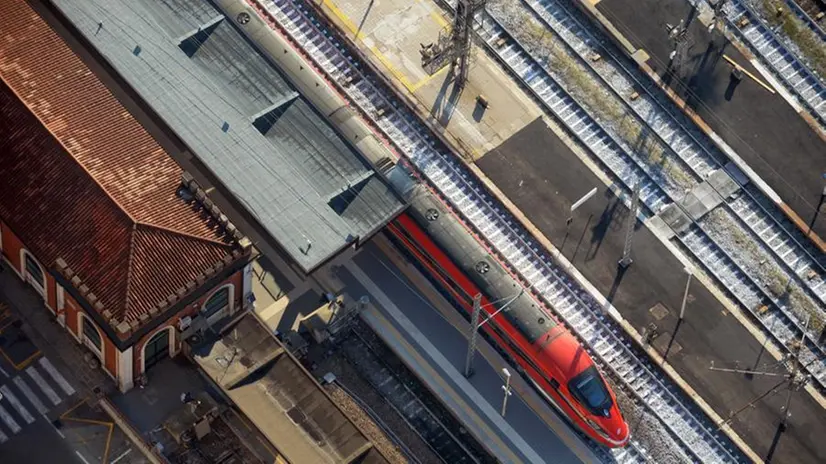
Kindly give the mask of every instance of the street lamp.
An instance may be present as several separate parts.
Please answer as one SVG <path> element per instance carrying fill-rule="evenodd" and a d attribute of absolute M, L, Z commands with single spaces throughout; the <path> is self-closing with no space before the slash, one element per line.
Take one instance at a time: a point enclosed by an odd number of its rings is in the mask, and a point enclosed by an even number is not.
<path fill-rule="evenodd" d="M 597 193 L 598 190 L 595 186 L 593 189 L 581 197 L 581 198 L 571 205 L 568 217 L 566 221 L 566 226 L 570 226 L 573 220 L 573 215 L 574 211 L 587 201 L 589 199 Z"/>
<path fill-rule="evenodd" d="M 679 319 L 683 321 L 685 309 L 689 292 L 690 285 L 693 275 L 692 271 L 687 267 L 683 268 L 688 275 L 686 284 L 683 298 L 681 307 Z"/>
<path fill-rule="evenodd" d="M 511 375 L 507 369 L 508 368 L 502 368 L 502 372 L 505 378 L 505 385 L 502 386 L 504 393 L 502 406 L 501 411 L 501 416 L 504 417 L 506 413 L 506 410 L 508 397 L 512 395 L 510 383 Z"/>

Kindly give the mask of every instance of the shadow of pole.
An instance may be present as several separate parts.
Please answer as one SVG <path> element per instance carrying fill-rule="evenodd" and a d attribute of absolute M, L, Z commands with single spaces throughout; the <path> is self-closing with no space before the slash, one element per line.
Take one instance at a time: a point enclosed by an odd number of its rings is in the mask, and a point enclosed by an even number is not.
<path fill-rule="evenodd" d="M 617 274 L 615 277 L 610 290 L 606 298 L 608 301 L 613 303 L 613 300 L 620 285 L 629 267 L 624 267 L 618 264 L 617 267 Z"/>
<path fill-rule="evenodd" d="M 665 350 L 663 354 L 663 365 L 667 360 L 668 356 L 675 340 L 678 332 L 684 320 L 685 319 L 678 319 L 673 331 L 672 332 L 671 337 Z"/>
<path fill-rule="evenodd" d="M 365 23 L 375 1 L 376 0 L 370 0 L 370 1 L 362 18 L 357 29 L 354 39 L 357 40 Z"/>

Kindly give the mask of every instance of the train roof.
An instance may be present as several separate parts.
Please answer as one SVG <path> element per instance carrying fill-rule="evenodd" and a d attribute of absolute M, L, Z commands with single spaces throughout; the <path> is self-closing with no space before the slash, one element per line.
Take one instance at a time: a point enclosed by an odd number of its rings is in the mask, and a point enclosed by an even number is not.
<path fill-rule="evenodd" d="M 499 309 L 507 303 L 507 307 L 501 314 L 532 343 L 544 334 L 557 325 L 556 321 L 545 313 L 527 290 L 522 291 L 522 287 L 479 243 L 439 200 L 421 187 L 410 199 L 409 213 L 414 216 L 433 241 L 438 244 L 479 288 L 488 299 Z"/>

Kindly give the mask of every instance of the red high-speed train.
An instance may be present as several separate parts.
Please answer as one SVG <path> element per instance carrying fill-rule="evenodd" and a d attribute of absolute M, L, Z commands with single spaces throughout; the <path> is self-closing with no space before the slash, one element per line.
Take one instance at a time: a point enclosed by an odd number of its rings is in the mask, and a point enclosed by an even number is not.
<path fill-rule="evenodd" d="M 629 439 L 629 429 L 620 412 L 615 397 L 589 356 L 573 335 L 538 304 L 529 291 L 525 291 L 451 213 L 438 198 L 419 185 L 411 198 L 410 209 L 387 227 L 391 235 L 466 312 L 472 312 L 474 295 L 481 294 L 483 311 L 479 320 L 483 320 L 507 303 L 507 306 L 482 327 L 486 332 L 530 377 L 544 394 L 575 425 L 596 442 L 608 447 L 623 447 Z"/>

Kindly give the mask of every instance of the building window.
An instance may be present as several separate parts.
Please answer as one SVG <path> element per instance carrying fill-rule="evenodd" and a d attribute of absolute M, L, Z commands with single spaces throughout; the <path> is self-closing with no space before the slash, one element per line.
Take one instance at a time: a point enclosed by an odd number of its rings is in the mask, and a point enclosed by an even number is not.
<path fill-rule="evenodd" d="M 81 316 L 82 322 L 82 336 L 87 345 L 96 350 L 98 354 L 102 353 L 103 348 L 102 345 L 102 340 L 100 334 L 97 329 L 92 323 L 89 318 L 85 316 Z"/>
<path fill-rule="evenodd" d="M 171 330 L 164 328 L 154 335 L 144 346 L 144 354 L 143 358 L 144 362 L 144 373 L 156 364 L 169 356 L 170 348 L 170 338 Z"/>
<path fill-rule="evenodd" d="M 216 314 L 229 306 L 230 298 L 230 290 L 231 286 L 224 286 L 211 296 L 201 309 L 201 312 L 204 317 L 208 318 Z"/>
<path fill-rule="evenodd" d="M 21 253 L 23 261 L 24 273 L 23 277 L 25 281 L 29 282 L 44 299 L 46 298 L 46 283 L 44 271 L 36 259 L 26 250 L 22 248 Z"/>

